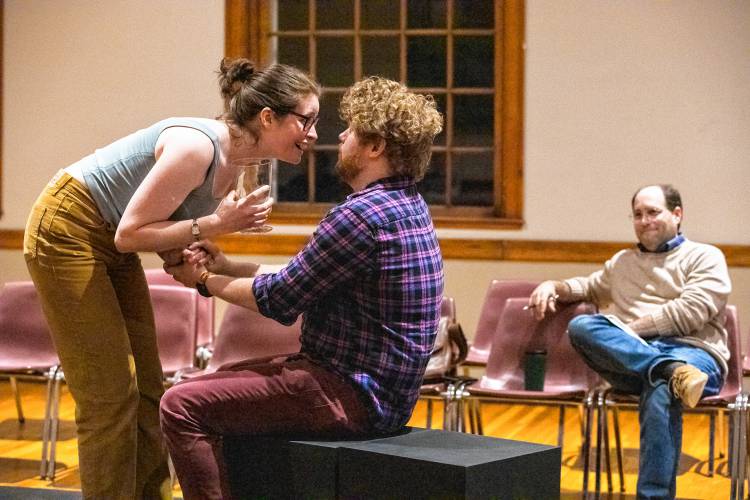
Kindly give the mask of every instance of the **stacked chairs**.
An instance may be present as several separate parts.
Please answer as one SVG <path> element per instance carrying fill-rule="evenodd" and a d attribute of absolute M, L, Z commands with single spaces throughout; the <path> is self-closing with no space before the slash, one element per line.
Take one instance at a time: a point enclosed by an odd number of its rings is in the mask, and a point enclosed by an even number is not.
<path fill-rule="evenodd" d="M 435 400 L 441 401 L 443 405 L 443 430 L 460 430 L 460 415 L 456 412 L 460 406 L 456 402 L 461 393 L 457 386 L 463 381 L 456 377 L 454 373 L 447 373 L 434 380 L 430 379 L 425 380 L 420 389 L 420 398 L 425 400 L 427 404 L 426 415 L 426 428 L 432 428 L 433 404 Z M 445 327 L 444 323 L 457 324 L 456 307 L 454 298 L 449 296 L 443 296 L 441 304 L 441 315 L 439 328 Z"/>
<path fill-rule="evenodd" d="M 551 313 L 538 322 L 526 308 L 529 298 L 508 298 L 495 328 L 487 364 L 486 373 L 477 383 L 467 386 L 469 412 L 478 423 L 478 432 L 482 434 L 481 406 L 482 402 L 555 405 L 559 407 L 558 444 L 561 448 L 563 443 L 564 415 L 566 405 L 590 406 L 590 391 L 597 383 L 598 377 L 584 362 L 574 350 L 567 337 L 567 325 L 573 317 L 582 314 L 594 314 L 597 308 L 591 303 L 559 304 L 557 313 Z M 543 390 L 525 390 L 524 369 L 523 363 L 526 351 L 546 350 L 546 370 Z"/>
<path fill-rule="evenodd" d="M 744 498 L 744 485 L 747 451 L 746 437 L 747 433 L 747 396 L 742 393 L 743 359 L 738 318 L 736 307 L 727 304 L 725 316 L 725 327 L 727 331 L 730 359 L 728 363 L 729 371 L 719 395 L 703 398 L 695 409 L 684 411 L 710 411 L 709 450 L 709 476 L 713 476 L 714 468 L 715 416 L 726 410 L 731 414 L 728 443 L 729 469 L 731 477 L 731 499 Z M 631 395 L 618 393 L 609 389 L 600 390 L 596 398 L 598 429 L 596 452 L 596 494 L 600 491 L 600 476 L 602 452 L 602 445 L 600 436 L 604 438 L 605 458 L 609 464 L 609 452 L 607 420 L 607 411 L 612 409 L 616 443 L 616 455 L 620 477 L 621 492 L 625 491 L 622 466 L 622 452 L 619 440 L 619 420 L 617 411 L 618 407 L 629 406 L 638 407 L 638 398 Z M 587 429 L 587 436 L 591 431 L 590 425 Z"/>
<path fill-rule="evenodd" d="M 469 367 L 486 367 L 497 324 L 504 309 L 507 299 L 515 297 L 523 297 L 528 298 L 539 283 L 538 281 L 516 280 L 493 280 L 488 288 L 485 296 L 475 334 L 466 359 L 462 365 L 467 376 Z"/>
<path fill-rule="evenodd" d="M 30 281 L 7 282 L 0 292 L 0 374 L 8 376 L 16 404 L 19 423 L 25 421 L 16 379 L 33 379 L 46 381 L 47 386 L 42 436 L 42 454 L 40 468 L 41 479 L 53 479 L 55 472 L 55 443 L 57 438 L 60 386 L 63 376 L 58 357 L 52 341 L 48 325 L 44 316 L 34 284 Z"/>

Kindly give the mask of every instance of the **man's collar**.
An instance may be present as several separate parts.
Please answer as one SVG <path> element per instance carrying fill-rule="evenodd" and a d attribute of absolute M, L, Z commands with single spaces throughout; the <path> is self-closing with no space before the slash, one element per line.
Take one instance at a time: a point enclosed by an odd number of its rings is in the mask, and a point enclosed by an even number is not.
<path fill-rule="evenodd" d="M 407 176 L 391 176 L 376 180 L 367 185 L 364 189 L 351 194 L 346 198 L 348 199 L 362 195 L 373 190 L 382 189 L 403 189 L 415 184 L 414 178 Z"/>
<path fill-rule="evenodd" d="M 656 250 L 652 252 L 648 250 L 639 242 L 637 245 L 640 251 L 646 253 L 661 253 L 668 252 L 676 248 L 684 242 L 685 238 L 682 233 L 678 233 L 675 237 L 671 239 L 659 246 Z"/>

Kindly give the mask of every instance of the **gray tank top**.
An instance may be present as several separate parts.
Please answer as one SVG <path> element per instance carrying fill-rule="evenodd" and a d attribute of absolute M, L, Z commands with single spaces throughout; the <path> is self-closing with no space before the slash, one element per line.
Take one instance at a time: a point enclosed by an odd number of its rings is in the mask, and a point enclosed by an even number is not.
<path fill-rule="evenodd" d="M 102 216 L 113 227 L 117 227 L 126 207 L 136 190 L 155 163 L 155 147 L 160 134 L 169 127 L 180 126 L 192 128 L 203 132 L 214 144 L 214 157 L 208 169 L 204 182 L 190 193 L 178 208 L 170 215 L 169 220 L 188 220 L 213 213 L 221 199 L 213 196 L 213 180 L 219 156 L 219 139 L 215 132 L 197 118 L 169 118 L 158 122 L 147 128 L 139 130 L 104 147 L 77 162 L 81 169 L 88 188 L 97 205 Z"/>

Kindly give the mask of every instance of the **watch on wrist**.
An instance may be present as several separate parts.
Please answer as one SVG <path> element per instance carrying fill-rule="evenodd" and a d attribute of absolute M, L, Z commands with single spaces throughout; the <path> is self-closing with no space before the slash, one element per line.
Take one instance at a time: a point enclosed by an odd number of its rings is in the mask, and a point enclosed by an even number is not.
<path fill-rule="evenodd" d="M 201 238 L 200 227 L 199 227 L 197 219 L 192 219 L 191 233 L 194 239 L 194 241 L 199 241 Z"/>
<path fill-rule="evenodd" d="M 200 276 L 198 281 L 195 286 L 196 289 L 201 296 L 207 297 L 211 297 L 213 296 L 209 291 L 206 285 L 206 280 L 213 274 L 208 271 L 204 271 Z"/>

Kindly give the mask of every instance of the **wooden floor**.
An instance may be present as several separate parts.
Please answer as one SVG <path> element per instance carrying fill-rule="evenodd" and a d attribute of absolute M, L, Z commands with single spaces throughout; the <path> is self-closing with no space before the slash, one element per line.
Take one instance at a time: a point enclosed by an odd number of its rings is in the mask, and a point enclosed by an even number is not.
<path fill-rule="evenodd" d="M 42 420 L 44 413 L 44 385 L 31 382 L 19 382 L 26 420 L 23 425 L 17 421 L 15 408 L 8 381 L 0 381 L 0 484 L 24 487 L 80 489 L 78 470 L 73 404 L 69 394 L 64 387 L 60 412 L 61 422 L 57 451 L 58 467 L 54 482 L 39 479 Z M 726 459 L 717 459 L 718 475 L 707 477 L 708 437 L 708 416 L 704 414 L 687 414 L 684 421 L 683 453 L 678 478 L 678 499 L 728 499 L 730 482 L 726 475 Z M 482 411 L 485 435 L 548 444 L 557 444 L 557 409 L 539 406 L 485 404 Z M 562 498 L 580 498 L 582 479 L 582 463 L 578 452 L 580 444 L 580 423 L 578 413 L 570 409 L 566 414 L 561 480 Z M 617 493 L 603 498 L 634 498 L 638 458 L 638 433 L 637 414 L 625 410 L 620 416 L 625 460 L 626 494 Z M 421 400 L 409 425 L 425 427 L 426 403 Z M 433 427 L 441 426 L 441 406 L 437 403 Z M 615 490 L 619 489 L 618 477 L 614 475 Z M 606 492 L 606 480 L 603 485 Z"/>

